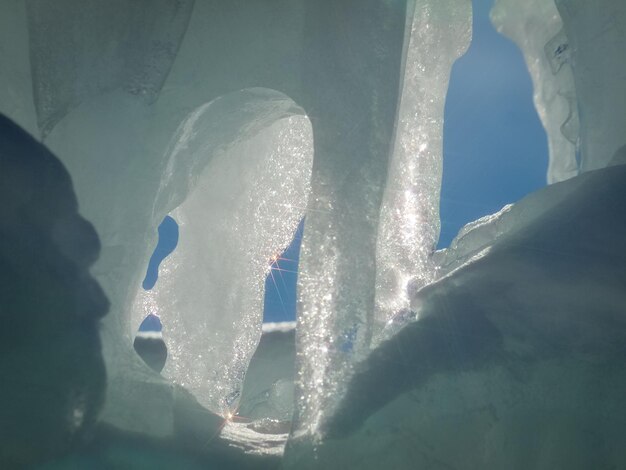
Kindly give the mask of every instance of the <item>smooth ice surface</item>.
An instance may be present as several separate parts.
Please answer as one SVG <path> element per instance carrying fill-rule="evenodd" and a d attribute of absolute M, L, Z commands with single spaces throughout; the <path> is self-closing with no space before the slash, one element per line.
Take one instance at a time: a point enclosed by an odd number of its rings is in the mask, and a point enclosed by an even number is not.
<path fill-rule="evenodd" d="M 295 323 L 286 323 L 274 324 L 279 326 L 267 331 L 266 324 L 258 347 L 250 363 L 243 387 L 241 399 L 237 413 L 245 419 L 258 420 L 267 418 L 287 424 L 282 426 L 288 430 L 293 412 L 294 396 L 295 362 Z"/>
<path fill-rule="evenodd" d="M 579 136 L 579 124 L 577 99 L 572 68 L 571 45 L 563 29 L 563 23 L 553 0 L 532 0 L 526 1 L 496 0 L 491 13 L 491 20 L 498 31 L 512 39 L 521 49 L 533 82 L 535 106 L 548 136 L 549 162 L 547 177 L 548 184 L 574 177 L 578 172 L 578 164 L 576 154 Z"/>
<path fill-rule="evenodd" d="M 39 126 L 44 136 L 72 109 L 91 96 L 120 88 L 147 103 L 155 101 L 175 59 L 193 8 L 193 1 L 143 0 L 136 1 L 114 0 L 103 3 L 98 0 L 62 0 L 51 3 L 44 0 L 27 0 L 31 68 L 33 76 L 33 88 Z"/>
<path fill-rule="evenodd" d="M 158 284 L 150 291 L 139 289 L 133 306 L 132 321 L 133 329 L 150 312 L 163 317 L 163 332 L 169 354 L 163 375 L 191 391 L 202 405 L 219 414 L 227 415 L 237 407 L 246 370 L 260 338 L 263 309 L 264 283 L 271 263 L 289 244 L 295 230 L 303 215 L 308 195 L 313 153 L 311 127 L 306 116 L 294 116 L 279 121 L 220 153 L 203 167 L 198 164 L 185 199 L 170 214 L 179 224 L 179 240 L 177 248 L 162 264 Z M 211 144 L 211 114 L 199 113 L 182 125 L 173 148 L 172 161 L 190 160 L 201 162 Z"/>
<path fill-rule="evenodd" d="M 439 235 L 439 194 L 441 186 L 443 123 L 444 106 L 452 63 L 466 50 L 471 38 L 471 4 L 465 0 L 417 2 L 411 24 L 405 62 L 405 71 L 401 94 L 394 148 L 390 161 L 378 228 L 376 278 L 376 306 L 374 322 L 374 345 L 379 341 L 384 327 L 393 317 L 409 307 L 409 289 L 418 289 L 433 281 L 435 270 L 431 257 Z"/>
<path fill-rule="evenodd" d="M 0 111 L 22 127 L 33 136 L 37 136 L 38 132 L 31 78 L 31 73 L 29 57 L 29 37 L 27 23 L 25 2 L 18 0 L 7 0 L 0 3 L 0 63 L 4 64 L 0 68 Z"/>
<path fill-rule="evenodd" d="M 1 107 L 45 139 L 71 172 L 82 208 L 102 239 L 102 255 L 92 270 L 111 301 L 111 313 L 103 323 L 101 333 L 108 375 L 107 396 L 103 419 L 126 430 L 161 436 L 173 433 L 173 386 L 143 365 L 132 349 L 130 311 L 154 243 L 154 230 L 164 216 L 182 203 L 194 184 L 194 175 L 201 173 L 213 156 L 248 138 L 277 120 L 297 114 L 313 114 L 316 155 L 308 217 L 310 221 L 308 259 L 312 279 L 327 281 L 325 251 L 341 251 L 336 279 L 330 284 L 339 312 L 357 305 L 359 350 L 365 351 L 369 340 L 369 318 L 373 314 L 374 252 L 378 216 L 394 122 L 401 65 L 405 1 L 382 2 L 371 0 L 274 2 L 269 4 L 242 0 L 199 2 L 147 2 L 63 0 L 53 4 L 37 0 L 21 3 L 10 0 L 1 6 L 10 48 L 2 47 L 2 77 L 10 86 L 0 91 Z M 213 119 L 207 130 L 211 144 L 201 159 L 172 161 L 175 147 L 168 147 L 183 122 L 189 123 L 211 103 Z M 326 294 L 311 287 L 308 297 L 313 313 Z M 349 337 L 353 329 L 352 318 L 338 315 Z M 328 236 L 329 246 L 317 242 Z"/>
<path fill-rule="evenodd" d="M 414 295 L 411 306 L 417 313 L 417 319 L 376 349 L 358 368 L 336 413 L 328 421 L 325 440 L 302 454 L 291 454 L 290 468 L 483 468 L 487 469 L 620 468 L 626 465 L 626 407 L 622 392 L 626 384 L 626 370 L 622 362 L 626 351 L 626 319 L 623 309 L 626 299 L 626 221 L 621 217 L 626 200 L 626 166 L 622 165 L 588 173 L 541 190 L 512 207 L 508 213 L 525 212 L 524 220 L 511 220 L 503 234 L 461 267 Z M 483 222 L 483 226 L 501 223 L 502 217 Z"/>

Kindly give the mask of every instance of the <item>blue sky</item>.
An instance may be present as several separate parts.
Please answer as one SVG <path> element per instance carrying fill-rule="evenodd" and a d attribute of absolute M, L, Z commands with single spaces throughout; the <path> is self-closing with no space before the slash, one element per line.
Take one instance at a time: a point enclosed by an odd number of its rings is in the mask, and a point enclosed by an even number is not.
<path fill-rule="evenodd" d="M 522 54 L 515 44 L 495 31 L 488 17 L 492 0 L 474 0 L 473 5 L 474 13 L 472 42 L 466 54 L 454 63 L 446 102 L 444 128 L 444 155 L 443 178 L 440 211 L 442 228 L 438 247 L 446 247 L 463 225 L 484 215 L 495 212 L 508 203 L 515 202 L 527 194 L 545 186 L 547 165 L 547 138 L 532 102 L 532 85 Z"/>
<path fill-rule="evenodd" d="M 474 0 L 473 38 L 469 50 L 453 66 L 445 110 L 444 135 L 444 161 L 440 211 L 442 228 L 438 248 L 446 247 L 462 226 L 480 217 L 497 211 L 506 204 L 513 202 L 546 185 L 547 153 L 547 139 L 532 102 L 532 84 L 520 51 L 512 42 L 497 33 L 490 22 L 488 15 L 492 0 Z M 264 308 L 264 321 L 286 321 L 295 319 L 297 266 L 302 228 L 301 224 L 292 244 L 282 256 L 266 281 L 266 294 Z M 155 283 L 160 261 L 175 248 L 178 237 L 178 228 L 167 218 L 159 230 L 159 244 L 151 260 L 144 286 L 148 288 Z"/>

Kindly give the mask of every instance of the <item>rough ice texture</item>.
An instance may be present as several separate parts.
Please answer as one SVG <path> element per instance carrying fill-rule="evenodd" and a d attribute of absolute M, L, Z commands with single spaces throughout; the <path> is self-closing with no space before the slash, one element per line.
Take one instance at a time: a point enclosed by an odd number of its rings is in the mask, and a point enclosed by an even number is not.
<path fill-rule="evenodd" d="M 580 111 L 580 158 L 581 172 L 605 167 L 610 163 L 617 151 L 626 144 L 626 95 L 625 91 L 626 63 L 623 59 L 626 40 L 626 3 L 622 1 L 608 0 L 589 2 L 582 0 L 555 0 L 556 4 L 563 20 L 564 30 L 571 46 L 571 60 L 573 67 L 577 98 Z"/>
<path fill-rule="evenodd" d="M 189 159 L 173 167 L 170 146 L 181 126 L 207 105 L 227 96 L 239 96 L 218 113 L 211 132 L 220 141 L 211 151 L 221 151 L 271 125 L 274 121 L 304 112 L 311 116 L 316 155 L 313 170 L 302 264 L 309 280 L 301 290 L 302 389 L 313 390 L 321 378 L 332 386 L 322 388 L 329 400 L 342 375 L 343 351 L 336 362 L 326 362 L 321 345 L 346 339 L 363 353 L 369 344 L 370 322 L 374 310 L 375 246 L 378 218 L 396 112 L 405 20 L 405 0 L 289 1 L 275 0 L 271 9 L 267 3 L 242 0 L 190 2 L 162 2 L 146 7 L 145 2 L 64 0 L 56 3 L 30 0 L 25 7 L 15 1 L 1 4 L 18 33 L 16 50 L 1 49 L 11 72 L 1 74 L 20 95 L 1 99 L 4 107 L 32 129 L 35 121 L 47 144 L 57 152 L 73 176 L 83 212 L 94 224 L 102 239 L 102 256 L 92 270 L 111 301 L 111 313 L 103 323 L 101 333 L 108 374 L 107 396 L 103 419 L 127 430 L 163 436 L 174 432 L 174 390 L 170 382 L 151 372 L 132 351 L 130 314 L 161 218 L 183 203 L 204 167 Z M 297 106 L 275 113 L 276 94 Z M 258 87 L 268 91 L 264 98 L 248 100 L 246 91 Z M 307 405 L 302 407 L 302 422 L 310 423 Z M 251 320 L 259 311 L 249 310 Z"/>
<path fill-rule="evenodd" d="M 224 128 L 222 103 L 216 115 L 210 105 L 182 124 L 172 146 L 171 178 L 176 178 L 178 167 L 184 167 L 193 177 L 187 182 L 177 181 L 164 185 L 164 192 L 173 186 L 182 200 L 170 214 L 178 222 L 180 235 L 177 249 L 162 264 L 157 285 L 150 292 L 139 288 L 133 308 L 132 327 L 136 328 L 147 314 L 156 313 L 162 317 L 164 339 L 168 347 L 168 359 L 162 375 L 190 390 L 206 408 L 225 416 L 237 407 L 247 366 L 260 338 L 263 309 L 264 283 L 273 258 L 279 255 L 289 244 L 306 207 L 312 161 L 312 139 L 310 123 L 305 116 L 295 116 L 277 121 L 246 140 L 246 129 L 234 129 L 238 142 L 226 148 L 219 147 L 220 135 L 214 132 L 215 126 Z M 260 127 L 263 123 L 250 121 L 245 124 L 250 128 Z M 277 101 L 280 105 L 290 105 L 289 100 Z M 261 122 L 266 116 L 262 114 L 256 118 Z M 231 121 L 238 122 L 231 113 Z M 189 192 L 183 197 L 185 187 Z"/>
<path fill-rule="evenodd" d="M 626 465 L 626 405 L 623 399 L 626 376 L 623 360 L 626 350 L 626 320 L 623 309 L 626 299 L 626 221 L 622 215 L 626 199 L 626 166 L 622 165 L 588 173 L 533 194 L 538 212 L 515 225 L 478 256 L 437 282 L 423 289 L 412 300 L 412 306 L 419 318 L 373 352 L 359 367 L 338 410 L 326 425 L 326 440 L 309 453 L 291 455 L 293 468 L 469 468 L 552 469 L 621 468 Z M 555 189 L 566 196 L 555 204 Z"/>
<path fill-rule="evenodd" d="M 394 146 L 390 161 L 379 221 L 376 254 L 376 306 L 374 322 L 374 344 L 379 342 L 385 325 L 401 312 L 409 308 L 409 288 L 418 289 L 434 280 L 435 269 L 431 256 L 439 235 L 439 196 L 441 184 L 444 106 L 452 64 L 468 47 L 471 37 L 471 4 L 465 0 L 416 1 L 410 26 Z"/>
<path fill-rule="evenodd" d="M 496 0 L 491 13 L 491 19 L 497 31 L 509 37 L 520 47 L 532 78 L 534 90 L 534 103 L 548 137 L 549 163 L 547 174 L 548 183 L 558 182 L 574 176 L 578 173 L 578 164 L 576 154 L 579 136 L 579 123 L 577 98 L 572 71 L 572 46 L 563 28 L 563 23 L 553 0 L 530 0 L 526 1 L 504 0 Z"/>
<path fill-rule="evenodd" d="M 307 2 L 307 18 L 313 28 L 307 42 L 316 48 L 321 46 L 321 61 L 307 60 L 306 83 L 325 89 L 315 97 L 312 113 L 315 153 L 310 195 L 300 257 L 298 287 L 298 327 L 297 331 L 298 369 L 294 423 L 295 436 L 313 436 L 324 417 L 331 413 L 355 359 L 363 356 L 369 348 L 374 310 L 375 254 L 378 220 L 395 120 L 402 59 L 406 5 L 404 1 L 350 0 L 343 2 Z"/>

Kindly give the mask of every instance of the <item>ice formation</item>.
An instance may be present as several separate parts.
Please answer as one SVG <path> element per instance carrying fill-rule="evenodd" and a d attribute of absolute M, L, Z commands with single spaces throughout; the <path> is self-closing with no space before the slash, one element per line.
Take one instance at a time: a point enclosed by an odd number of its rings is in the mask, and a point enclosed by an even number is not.
<path fill-rule="evenodd" d="M 211 132 L 216 116 L 208 107 L 197 112 L 181 126 L 172 150 L 172 166 L 181 166 L 192 159 L 193 186 L 170 214 L 178 222 L 180 233 L 177 249 L 163 262 L 157 286 L 149 291 L 139 289 L 133 306 L 131 327 L 135 329 L 147 314 L 160 314 L 164 323 L 164 337 L 168 346 L 169 356 L 163 375 L 191 391 L 205 407 L 225 416 L 236 409 L 248 363 L 259 341 L 263 310 L 264 283 L 272 259 L 287 247 L 306 208 L 312 161 L 312 139 L 310 123 L 305 116 L 294 116 L 276 121 L 250 138 L 224 149 L 214 147 L 216 139 Z M 215 155 L 209 163 L 205 161 L 207 155 Z"/>
<path fill-rule="evenodd" d="M 578 163 L 576 157 L 579 134 L 579 124 L 577 98 L 572 69 L 572 48 L 563 29 L 563 22 L 557 10 L 554 0 L 536 0 L 521 2 L 506 0 L 496 0 L 491 13 L 492 22 L 500 33 L 510 37 L 521 49 L 533 82 L 535 106 L 548 136 L 549 160 L 547 179 L 550 184 L 578 175 Z"/>
<path fill-rule="evenodd" d="M 250 363 L 242 391 L 242 397 L 239 405 L 238 414 L 249 419 L 258 420 L 270 420 L 277 427 L 281 422 L 283 432 L 289 432 L 289 425 L 293 411 L 295 375 L 295 322 L 285 322 L 283 323 L 266 323 L 263 327 L 264 332 L 258 347 Z"/>
<path fill-rule="evenodd" d="M 563 181 L 464 228 L 449 250 L 430 256 L 437 236 L 442 112 L 450 66 L 469 42 L 470 1 L 408 0 L 186 1 L 8 0 L 0 4 L 0 63 L 0 110 L 45 143 L 63 161 L 73 179 L 82 214 L 93 223 L 102 241 L 101 255 L 92 271 L 112 304 L 100 330 L 107 373 L 107 389 L 102 421 L 120 430 L 197 446 L 242 467 L 246 453 L 279 454 L 285 441 L 283 423 L 223 423 L 235 411 L 248 361 L 261 335 L 262 285 L 271 259 L 285 247 L 303 213 L 306 217 L 299 276 L 296 382 L 252 368 L 241 405 L 255 416 L 282 421 L 290 411 L 283 398 L 295 394 L 292 432 L 284 463 L 285 468 L 407 467 L 543 468 L 625 467 L 623 386 L 625 265 L 624 180 L 626 109 L 621 52 L 625 39 L 626 5 L 619 1 L 549 0 L 526 2 L 497 1 L 491 18 L 499 29 L 520 44 L 535 85 L 535 102 L 550 139 L 549 182 Z M 151 370 L 133 352 L 131 338 L 145 315 L 159 313 L 170 356 L 162 377 Z M 179 248 L 164 264 L 156 289 L 145 293 L 140 287 L 159 222 L 171 213 L 181 225 Z M 61 247 L 66 257 L 79 252 L 79 242 Z M 85 279 L 89 256 L 79 264 Z M 390 319 L 394 330 L 380 330 Z"/>
<path fill-rule="evenodd" d="M 626 369 L 623 364 L 626 341 L 626 319 L 622 310 L 626 299 L 626 222 L 621 214 L 626 201 L 626 165 L 591 172 L 533 193 L 501 215 L 460 236 L 454 255 L 467 261 L 412 297 L 412 306 L 419 318 L 373 352 L 357 369 L 342 403 L 326 425 L 324 442 L 312 450 L 291 456 L 293 468 L 547 468 L 622 468 L 626 463 L 624 444 L 626 413 L 622 392 L 626 384 Z M 482 243 L 464 245 L 461 239 L 479 230 L 483 235 Z M 501 235 L 493 237 L 495 223 Z"/>
<path fill-rule="evenodd" d="M 435 267 L 431 258 L 439 235 L 439 194 L 441 185 L 444 105 L 452 63 L 467 49 L 471 36 L 471 5 L 465 0 L 440 1 L 418 2 L 413 13 L 406 52 L 405 69 L 398 115 L 398 122 L 380 214 L 377 243 L 376 286 L 376 300 L 374 324 L 374 345 L 381 339 L 383 328 L 393 320 L 394 316 L 410 308 L 409 289 L 417 290 L 435 279 Z"/>

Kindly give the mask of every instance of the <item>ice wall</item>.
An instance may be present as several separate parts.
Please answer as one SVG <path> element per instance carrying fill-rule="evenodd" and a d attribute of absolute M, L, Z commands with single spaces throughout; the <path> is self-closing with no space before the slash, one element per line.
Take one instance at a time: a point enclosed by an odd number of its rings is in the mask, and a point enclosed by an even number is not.
<path fill-rule="evenodd" d="M 44 0 L 26 0 L 28 14 L 31 67 L 33 78 L 33 88 L 39 128 L 44 136 L 72 109 L 89 97 L 120 88 L 146 103 L 155 101 L 175 59 L 188 24 L 194 0 L 180 0 L 173 2 L 166 0 L 141 0 L 137 1 L 115 0 L 104 3 L 97 0 L 62 0 L 51 3 Z"/>
<path fill-rule="evenodd" d="M 1 8 L 10 14 L 12 28 L 22 31 L 17 43 L 22 50 L 4 48 L 2 54 L 17 73 L 1 73 L 19 93 L 2 98 L 9 112 L 22 115 L 26 126 L 36 123 L 47 144 L 59 154 L 73 177 L 83 213 L 93 222 L 102 240 L 102 255 L 93 270 L 111 302 L 111 313 L 101 327 L 108 377 L 104 420 L 128 430 L 163 436 L 173 432 L 173 385 L 148 369 L 132 352 L 130 313 L 161 217 L 182 204 L 213 154 L 203 159 L 170 159 L 178 128 L 204 106 L 240 90 L 261 89 L 280 92 L 309 116 L 316 146 L 307 216 L 308 232 L 303 265 L 311 280 L 303 291 L 304 313 L 301 341 L 304 361 L 332 382 L 343 374 L 331 364 L 320 368 L 314 350 L 334 338 L 348 350 L 365 352 L 369 343 L 374 297 L 376 232 L 397 103 L 405 19 L 405 0 L 288 1 L 272 0 L 272 4 L 242 0 L 190 2 L 105 2 L 70 0 L 54 3 L 31 0 L 24 7 L 18 2 L 3 3 Z M 276 114 L 272 92 L 260 100 L 247 101 L 245 93 L 214 115 L 211 152 L 221 151 L 275 121 L 298 113 Z M 315 315 L 329 294 L 332 305 L 320 316 Z M 254 124 L 231 121 L 255 114 Z M 320 321 L 340 325 L 319 329 Z M 303 378 L 316 377 L 302 369 Z"/>
<path fill-rule="evenodd" d="M 471 36 L 471 4 L 464 0 L 433 1 L 416 1 L 406 53 L 404 76 L 398 112 L 394 149 L 390 160 L 386 185 L 381 208 L 377 242 L 376 305 L 374 324 L 374 344 L 379 341 L 384 327 L 396 316 L 410 308 L 409 289 L 415 291 L 433 281 L 436 267 L 432 264 L 432 256 L 439 234 L 439 194 L 441 185 L 444 106 L 452 64 L 468 47 Z"/>
<path fill-rule="evenodd" d="M 619 0 L 604 0 L 596 2 L 588 2 L 581 0 L 555 0 L 556 4 L 563 20 L 564 30 L 571 47 L 571 58 L 580 118 L 580 160 L 581 172 L 605 167 L 610 163 L 617 151 L 626 144 L 624 133 L 626 126 L 626 63 L 623 59 L 626 40 L 626 3 Z"/>
<path fill-rule="evenodd" d="M 25 3 L 20 0 L 8 0 L 0 4 L 0 61 L 3 65 L 0 69 L 0 111 L 9 117 L 33 136 L 39 135 L 33 98 L 29 54 L 29 39 Z"/>
<path fill-rule="evenodd" d="M 491 13 L 491 19 L 496 29 L 513 40 L 521 48 L 533 82 L 534 92 L 534 103 L 548 137 L 549 162 L 547 174 L 548 184 L 574 177 L 578 172 L 578 164 L 576 155 L 579 137 L 579 125 L 577 95 L 572 72 L 572 47 L 563 28 L 563 23 L 553 0 L 532 0 L 523 2 L 510 0 L 496 0 Z"/>
<path fill-rule="evenodd" d="M 315 153 L 309 201 L 301 250 L 298 285 L 298 326 L 297 330 L 298 368 L 294 433 L 297 437 L 314 435 L 325 414 L 330 413 L 352 364 L 368 351 L 374 310 L 375 254 L 378 220 L 395 120 L 402 58 L 406 12 L 406 1 L 349 0 L 345 2 L 307 2 L 306 46 L 303 55 L 306 65 L 304 78 L 311 104 L 305 106 L 313 124 Z"/>

